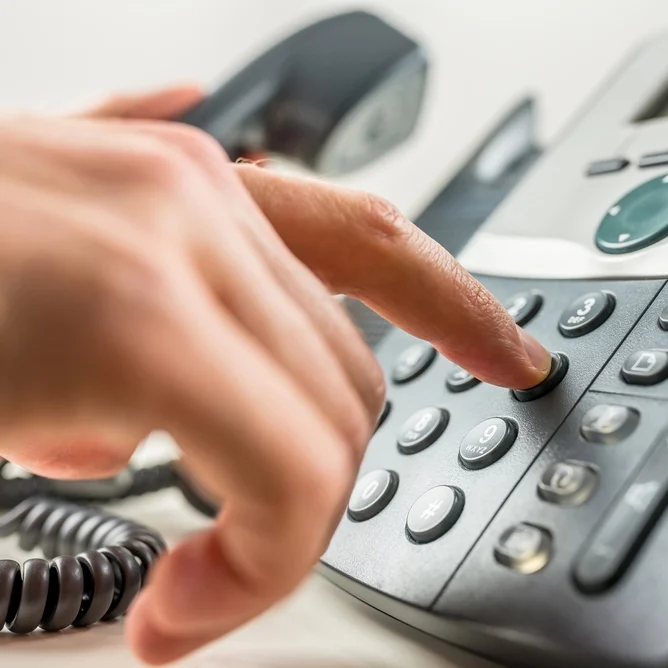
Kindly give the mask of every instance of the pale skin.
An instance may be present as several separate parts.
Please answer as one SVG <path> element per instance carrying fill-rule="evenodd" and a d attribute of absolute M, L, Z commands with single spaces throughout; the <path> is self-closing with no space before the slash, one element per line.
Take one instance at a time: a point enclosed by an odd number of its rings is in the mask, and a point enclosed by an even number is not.
<path fill-rule="evenodd" d="M 63 117 L 2 118 L 0 131 L 0 456 L 46 476 L 66 478 L 107 476 L 125 466 L 139 442 L 156 429 L 169 431 L 182 449 L 187 467 L 210 493 L 225 500 L 223 511 L 210 528 L 179 544 L 160 561 L 149 584 L 129 613 L 126 624 L 128 641 L 138 657 L 154 665 L 172 661 L 240 626 L 292 592 L 317 561 L 343 511 L 385 396 L 384 378 L 373 356 L 332 295 L 342 293 L 357 297 L 405 330 L 434 344 L 440 352 L 484 381 L 508 388 L 528 388 L 543 380 L 551 365 L 548 351 L 516 326 L 500 304 L 445 251 L 388 203 L 371 195 L 229 162 L 221 147 L 203 132 L 169 121 L 200 98 L 197 88 L 183 87 L 151 95 L 115 99 L 89 112 Z"/>

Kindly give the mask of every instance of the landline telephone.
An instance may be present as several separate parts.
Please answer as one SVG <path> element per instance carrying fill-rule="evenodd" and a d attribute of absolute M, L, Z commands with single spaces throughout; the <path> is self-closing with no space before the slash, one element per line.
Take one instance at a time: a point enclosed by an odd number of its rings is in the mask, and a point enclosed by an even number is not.
<path fill-rule="evenodd" d="M 344 590 L 406 624 L 503 665 L 644 668 L 668 667 L 668 581 L 665 558 L 668 542 L 668 335 L 668 34 L 639 47 L 553 145 L 544 150 L 533 140 L 533 104 L 526 100 L 510 113 L 416 222 L 446 247 L 506 305 L 518 324 L 528 329 L 553 352 L 553 368 L 545 383 L 520 393 L 486 385 L 438 355 L 432 347 L 385 323 L 353 301 L 348 304 L 387 374 L 389 394 L 347 509 L 322 560 L 320 571 Z M 312 27 L 316 47 L 337 28 L 367 24 L 396 45 L 356 83 L 357 101 L 331 106 L 325 96 L 308 94 L 318 75 L 290 77 L 288 64 L 256 88 L 240 76 L 234 85 L 186 117 L 221 139 L 231 153 L 252 148 L 279 150 L 327 173 L 358 167 L 407 138 L 415 124 L 425 83 L 426 56 L 415 43 L 368 14 L 354 13 Z M 49 597 L 48 574 L 67 574 L 55 561 L 38 569 L 37 585 L 7 588 L 0 566 L 0 619 L 19 633 L 41 625 L 50 628 L 115 616 L 131 598 L 120 585 L 130 582 L 136 591 L 162 544 L 149 529 L 45 500 L 28 502 L 0 518 L 0 528 L 18 529 L 29 546 L 42 542 L 48 556 L 87 547 L 100 556 L 75 557 L 81 570 L 80 598 L 63 602 L 55 624 L 58 596 Z M 105 600 L 91 605 L 93 559 L 107 570 Z M 414 95 L 403 116 L 380 110 L 408 88 Z M 311 111 L 319 105 L 338 110 L 323 123 L 321 113 L 299 113 L 300 101 Z M 218 117 L 214 99 L 246 100 Z M 361 31 L 361 60 L 375 42 L 364 42 Z M 368 139 L 358 151 L 353 137 Z M 177 484 L 165 473 L 164 484 Z"/>

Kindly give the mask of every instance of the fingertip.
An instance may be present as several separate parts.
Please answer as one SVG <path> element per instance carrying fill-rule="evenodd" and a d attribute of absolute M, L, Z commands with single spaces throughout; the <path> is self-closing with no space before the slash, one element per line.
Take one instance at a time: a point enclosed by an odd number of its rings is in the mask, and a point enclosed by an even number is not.
<path fill-rule="evenodd" d="M 545 379 L 551 370 L 552 360 L 551 353 L 530 334 L 522 328 L 518 328 L 521 340 L 526 354 L 535 372 L 536 381 L 533 385 L 540 383 Z M 524 388 L 514 388 L 517 389 L 526 389 Z"/>

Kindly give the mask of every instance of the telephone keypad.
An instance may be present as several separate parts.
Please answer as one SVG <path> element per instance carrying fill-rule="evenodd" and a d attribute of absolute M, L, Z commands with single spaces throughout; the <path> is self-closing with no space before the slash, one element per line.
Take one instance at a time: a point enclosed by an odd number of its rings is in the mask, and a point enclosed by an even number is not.
<path fill-rule="evenodd" d="M 427 407 L 413 414 L 401 427 L 397 443 L 401 452 L 405 454 L 414 454 L 420 452 L 435 442 L 441 435 L 447 426 L 449 418 L 448 412 L 443 409 L 435 407 Z"/>

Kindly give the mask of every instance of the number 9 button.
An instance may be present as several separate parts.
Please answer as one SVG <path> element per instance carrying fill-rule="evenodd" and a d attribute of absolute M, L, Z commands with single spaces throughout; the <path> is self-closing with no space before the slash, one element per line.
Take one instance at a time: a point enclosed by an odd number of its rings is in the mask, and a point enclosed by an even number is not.
<path fill-rule="evenodd" d="M 499 417 L 486 420 L 476 426 L 465 436 L 460 445 L 459 458 L 462 465 L 466 468 L 474 470 L 484 468 L 498 461 L 509 449 L 517 439 L 517 428 L 514 422 Z"/>

